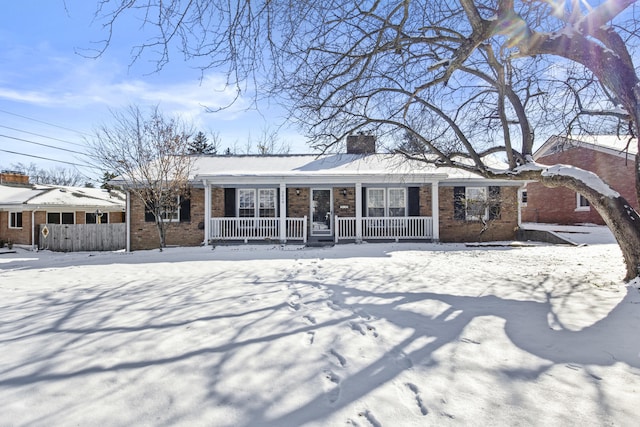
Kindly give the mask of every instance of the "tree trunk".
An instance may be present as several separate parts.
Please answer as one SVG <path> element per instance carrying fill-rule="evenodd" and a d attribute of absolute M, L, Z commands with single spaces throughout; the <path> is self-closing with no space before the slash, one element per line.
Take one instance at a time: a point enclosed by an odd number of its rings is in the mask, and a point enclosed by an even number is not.
<path fill-rule="evenodd" d="M 537 179 L 540 183 L 548 187 L 566 187 L 583 195 L 600 215 L 613 234 L 622 252 L 626 267 L 626 273 L 625 280 L 632 280 L 640 274 L 640 217 L 631 204 L 616 192 L 611 190 L 605 183 L 593 173 L 567 166 L 563 172 L 561 164 L 541 172 Z M 586 182 L 579 177 L 583 174 L 589 174 L 591 179 Z M 549 169 L 554 169 L 550 173 Z"/>

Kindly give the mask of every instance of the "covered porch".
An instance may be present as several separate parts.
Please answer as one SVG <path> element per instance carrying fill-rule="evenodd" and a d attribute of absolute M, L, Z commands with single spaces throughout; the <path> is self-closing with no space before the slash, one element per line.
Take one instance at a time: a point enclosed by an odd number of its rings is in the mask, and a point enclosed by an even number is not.
<path fill-rule="evenodd" d="M 389 183 L 388 177 L 376 176 L 359 176 L 357 182 L 347 182 L 344 176 L 329 178 L 312 182 L 301 182 L 293 179 L 278 183 L 265 179 L 253 179 L 251 183 L 243 182 L 236 177 L 233 182 L 216 182 L 203 180 L 205 191 L 205 245 L 228 242 L 268 242 L 291 243 L 325 242 L 338 243 L 345 242 L 418 240 L 439 241 L 438 200 L 438 181 L 424 182 L 424 177 L 418 182 Z M 378 193 L 389 199 L 395 198 L 401 201 L 392 207 L 382 204 L 379 208 L 373 196 Z M 428 196 L 418 200 L 420 191 Z M 251 216 L 250 206 L 255 206 L 255 214 Z M 248 203 L 246 198 L 253 199 Z"/>

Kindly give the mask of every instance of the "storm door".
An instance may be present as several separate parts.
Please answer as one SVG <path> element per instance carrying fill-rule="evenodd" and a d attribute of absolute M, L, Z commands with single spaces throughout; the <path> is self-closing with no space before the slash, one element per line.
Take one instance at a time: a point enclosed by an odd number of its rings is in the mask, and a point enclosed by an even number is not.
<path fill-rule="evenodd" d="M 333 220 L 331 194 L 331 189 L 311 189 L 311 216 L 312 220 L 311 225 L 311 236 L 328 236 L 332 235 L 332 226 Z"/>

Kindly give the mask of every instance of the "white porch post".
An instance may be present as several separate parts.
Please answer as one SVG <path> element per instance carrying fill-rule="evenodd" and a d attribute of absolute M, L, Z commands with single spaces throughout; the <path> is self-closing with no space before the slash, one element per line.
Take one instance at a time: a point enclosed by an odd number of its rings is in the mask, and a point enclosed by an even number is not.
<path fill-rule="evenodd" d="M 287 232 L 286 221 L 286 215 L 287 199 L 286 184 L 281 182 L 280 187 L 280 204 L 279 208 L 280 216 L 280 227 L 279 231 L 280 237 L 280 242 L 286 243 L 287 239 L 286 230 Z"/>
<path fill-rule="evenodd" d="M 362 234 L 363 236 L 362 229 L 362 184 L 363 183 L 359 182 L 355 184 L 355 214 L 356 222 L 355 226 L 356 238 L 356 242 L 362 242 Z"/>
<path fill-rule="evenodd" d="M 210 241 L 211 233 L 211 212 L 212 208 L 211 191 L 212 191 L 211 184 L 204 180 L 203 182 L 205 187 L 204 204 L 204 240 L 203 245 L 208 245 Z"/>
<path fill-rule="evenodd" d="M 439 183 L 436 181 L 431 184 L 431 188 L 432 210 L 432 224 L 433 228 L 432 233 L 433 237 L 433 241 L 439 241 Z"/>

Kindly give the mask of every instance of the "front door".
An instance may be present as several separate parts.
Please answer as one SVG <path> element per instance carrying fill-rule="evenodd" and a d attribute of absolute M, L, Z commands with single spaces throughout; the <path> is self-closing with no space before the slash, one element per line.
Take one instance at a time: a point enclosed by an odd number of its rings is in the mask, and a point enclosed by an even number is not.
<path fill-rule="evenodd" d="M 312 220 L 311 227 L 311 236 L 332 236 L 332 224 L 333 220 L 331 190 L 329 189 L 311 189 L 311 216 Z"/>

